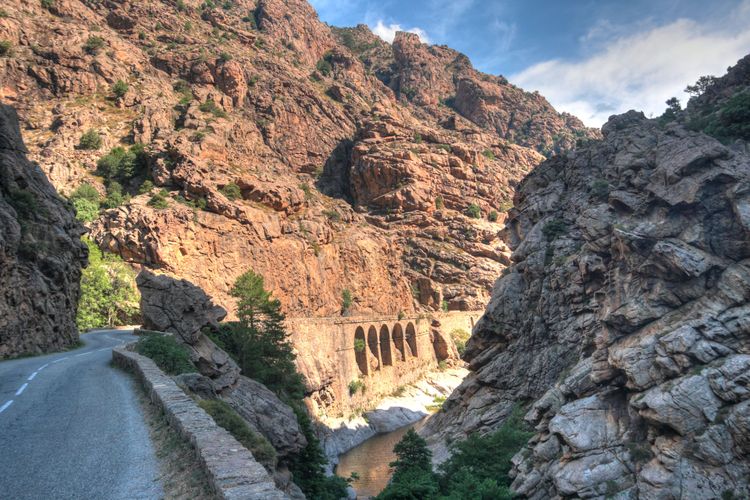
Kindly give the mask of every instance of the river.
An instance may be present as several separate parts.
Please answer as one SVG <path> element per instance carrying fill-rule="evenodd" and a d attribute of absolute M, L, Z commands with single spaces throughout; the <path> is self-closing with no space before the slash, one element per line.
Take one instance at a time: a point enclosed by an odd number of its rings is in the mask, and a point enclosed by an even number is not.
<path fill-rule="evenodd" d="M 339 462 L 336 468 L 336 474 L 347 479 L 353 471 L 360 476 L 352 485 L 357 492 L 357 499 L 366 499 L 376 496 L 386 487 L 391 476 L 391 472 L 388 464 L 396 459 L 393 448 L 410 428 L 418 429 L 424 424 L 424 420 L 400 428 L 394 431 L 374 436 L 339 457 Z"/>

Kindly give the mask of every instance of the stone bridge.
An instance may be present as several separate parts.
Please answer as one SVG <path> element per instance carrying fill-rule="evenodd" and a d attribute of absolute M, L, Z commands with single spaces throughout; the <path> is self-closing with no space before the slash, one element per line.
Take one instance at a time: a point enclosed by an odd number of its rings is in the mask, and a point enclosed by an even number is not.
<path fill-rule="evenodd" d="M 436 369 L 441 361 L 456 360 L 457 353 L 450 334 L 457 329 L 470 332 L 483 311 L 462 311 L 403 317 L 375 316 L 321 318 L 287 318 L 287 325 L 292 334 L 292 339 L 298 355 L 297 365 L 306 378 L 311 395 L 309 399 L 317 413 L 332 416 L 343 416 L 367 408 L 383 397 L 394 393 L 402 386 L 418 381 L 426 372 Z"/>

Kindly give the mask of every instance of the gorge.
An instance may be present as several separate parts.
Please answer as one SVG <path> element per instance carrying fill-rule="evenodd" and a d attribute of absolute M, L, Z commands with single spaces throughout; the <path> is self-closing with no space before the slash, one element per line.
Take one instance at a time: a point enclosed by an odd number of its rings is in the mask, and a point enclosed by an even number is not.
<path fill-rule="evenodd" d="M 355 477 L 330 477 L 339 456 L 370 438 L 416 423 L 430 450 L 436 470 L 403 483 L 428 487 L 410 498 L 460 498 L 441 469 L 466 439 L 487 439 L 517 423 L 524 444 L 512 452 L 504 477 L 464 476 L 519 498 L 746 498 L 750 491 L 750 55 L 701 87 L 683 110 L 673 102 L 661 118 L 633 111 L 611 117 L 600 132 L 553 108 L 545 98 L 475 69 L 466 55 L 400 30 L 389 44 L 364 25 L 342 29 L 324 24 L 305 0 L 143 1 L 53 0 L 11 3 L 0 10 L 0 41 L 8 43 L 0 59 L 0 359 L 54 352 L 79 346 L 78 308 L 92 300 L 97 279 L 127 290 L 141 301 L 134 316 L 107 309 L 102 328 L 136 318 L 140 341 L 114 353 L 117 364 L 133 371 L 182 438 L 191 445 L 217 497 L 256 498 L 335 498 Z M 103 251 L 102 269 L 86 274 L 87 248 L 82 235 Z M 202 448 L 207 426 L 232 445 Z M 107 259 L 115 259 L 138 277 L 113 272 Z M 23 394 L 25 387 L 0 394 L 0 405 Z M 148 341 L 165 350 L 148 356 Z M 0 421 L 15 410 L 5 405 Z"/>

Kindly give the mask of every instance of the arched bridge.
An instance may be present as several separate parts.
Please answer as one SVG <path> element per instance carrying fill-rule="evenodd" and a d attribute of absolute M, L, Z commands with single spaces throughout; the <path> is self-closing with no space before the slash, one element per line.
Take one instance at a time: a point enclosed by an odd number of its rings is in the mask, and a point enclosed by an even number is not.
<path fill-rule="evenodd" d="M 301 373 L 305 376 L 312 391 L 311 399 L 319 412 L 340 416 L 359 410 L 382 397 L 422 378 L 425 372 L 435 369 L 441 361 L 457 355 L 449 334 L 456 329 L 470 332 L 483 310 L 402 317 L 370 316 L 323 318 L 286 318 L 298 356 L 297 363 Z"/>

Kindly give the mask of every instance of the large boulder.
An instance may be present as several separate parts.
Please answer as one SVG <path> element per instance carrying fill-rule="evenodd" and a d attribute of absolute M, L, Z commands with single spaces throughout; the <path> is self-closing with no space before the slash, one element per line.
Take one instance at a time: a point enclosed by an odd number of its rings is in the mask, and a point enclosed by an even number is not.
<path fill-rule="evenodd" d="M 226 312 L 222 307 L 215 305 L 202 289 L 185 280 L 179 280 L 166 275 L 157 275 L 143 269 L 135 279 L 141 294 L 141 309 L 144 325 L 147 329 L 171 333 L 189 349 L 192 361 L 202 374 L 212 379 L 218 392 L 235 384 L 239 378 L 240 368 L 229 356 L 201 332 L 204 327 L 218 329 L 218 323 L 226 316 Z"/>

